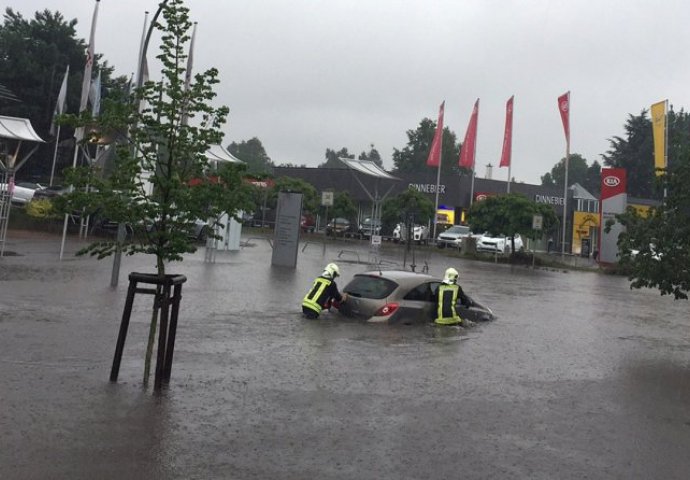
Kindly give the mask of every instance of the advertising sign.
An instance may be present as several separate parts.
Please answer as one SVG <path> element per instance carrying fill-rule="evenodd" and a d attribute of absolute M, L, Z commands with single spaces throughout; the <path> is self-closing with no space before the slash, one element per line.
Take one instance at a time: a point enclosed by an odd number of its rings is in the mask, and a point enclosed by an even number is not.
<path fill-rule="evenodd" d="M 274 235 L 274 240 L 272 258 L 272 265 L 283 266 L 294 268 L 296 266 L 297 258 L 301 215 L 302 197 L 302 193 L 294 193 L 280 192 L 279 194 Z"/>
<path fill-rule="evenodd" d="M 601 214 L 600 225 L 600 238 L 599 261 L 602 263 L 613 263 L 618 261 L 618 252 L 617 241 L 620 234 L 623 230 L 623 226 L 615 220 L 615 215 L 624 212 L 627 206 L 626 179 L 626 170 L 622 168 L 601 168 L 601 201 L 600 210 Z M 609 233 L 605 233 L 605 227 L 608 221 L 613 221 L 614 223 Z"/>

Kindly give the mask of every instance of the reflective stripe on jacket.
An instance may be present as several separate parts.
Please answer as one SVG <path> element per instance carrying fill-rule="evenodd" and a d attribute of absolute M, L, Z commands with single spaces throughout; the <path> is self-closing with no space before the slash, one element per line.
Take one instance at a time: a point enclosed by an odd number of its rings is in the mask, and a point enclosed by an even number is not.
<path fill-rule="evenodd" d="M 461 319 L 457 312 L 456 307 L 459 289 L 459 286 L 455 284 L 441 284 L 438 289 L 438 295 L 437 318 L 435 319 L 435 323 L 445 325 L 451 325 L 460 323 Z"/>
<path fill-rule="evenodd" d="M 327 291 L 332 282 L 332 281 L 323 277 L 316 278 L 312 287 L 303 299 L 302 306 L 310 309 L 318 313 L 319 313 L 325 308 L 328 297 Z"/>

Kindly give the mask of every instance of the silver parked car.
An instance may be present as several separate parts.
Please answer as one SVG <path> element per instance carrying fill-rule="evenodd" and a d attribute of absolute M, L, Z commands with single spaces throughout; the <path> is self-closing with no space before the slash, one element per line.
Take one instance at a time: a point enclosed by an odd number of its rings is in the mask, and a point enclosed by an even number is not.
<path fill-rule="evenodd" d="M 346 316 L 370 322 L 404 323 L 404 324 L 433 322 L 436 312 L 436 292 L 442 280 L 429 275 L 405 271 L 373 271 L 357 274 L 353 278 L 342 290 L 348 294 L 348 300 L 339 306 L 340 313 Z M 470 298 L 470 306 L 465 306 L 458 303 L 458 312 L 461 318 L 476 322 L 493 320 L 494 316 L 491 310 Z"/>
<path fill-rule="evenodd" d="M 461 247 L 462 241 L 465 237 L 473 235 L 469 226 L 461 225 L 454 225 L 449 228 L 437 236 L 436 245 L 440 248 L 450 247 L 455 248 Z"/>

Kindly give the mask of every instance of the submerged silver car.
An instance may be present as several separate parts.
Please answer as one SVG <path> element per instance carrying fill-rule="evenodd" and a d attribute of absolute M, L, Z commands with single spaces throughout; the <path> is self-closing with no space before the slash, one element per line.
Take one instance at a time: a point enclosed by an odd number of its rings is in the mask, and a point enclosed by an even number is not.
<path fill-rule="evenodd" d="M 340 305 L 339 312 L 345 316 L 372 322 L 402 323 L 407 324 L 432 322 L 436 315 L 436 292 L 442 280 L 429 275 L 405 271 L 373 271 L 357 274 L 353 278 L 342 290 L 348 294 L 348 300 Z M 457 310 L 461 318 L 476 322 L 493 320 L 494 316 L 491 310 L 470 298 L 470 306 L 465 306 L 458 303 Z"/>

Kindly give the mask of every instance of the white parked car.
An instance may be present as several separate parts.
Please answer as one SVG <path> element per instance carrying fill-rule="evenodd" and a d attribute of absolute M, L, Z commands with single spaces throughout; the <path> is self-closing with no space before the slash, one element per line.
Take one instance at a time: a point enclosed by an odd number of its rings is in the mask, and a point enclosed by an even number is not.
<path fill-rule="evenodd" d="M 499 254 L 511 254 L 511 237 L 499 236 L 495 237 L 484 234 L 477 242 L 477 252 L 501 253 Z M 520 234 L 516 234 L 514 238 L 515 242 L 515 251 L 519 251 L 525 248 Z"/>
<path fill-rule="evenodd" d="M 35 191 L 38 189 L 43 188 L 38 184 L 25 184 L 20 182 L 13 186 L 12 192 L 11 203 L 18 205 L 25 205 L 33 199 Z M 6 191 L 8 185 L 3 183 L 4 184 L 0 184 L 0 191 Z"/>
<path fill-rule="evenodd" d="M 428 244 L 428 239 L 429 235 L 428 228 L 422 225 L 414 225 L 411 235 L 411 239 L 418 244 Z M 407 227 L 403 224 L 397 224 L 393 232 L 393 239 L 395 243 L 399 242 L 403 243 L 407 241 Z"/>

